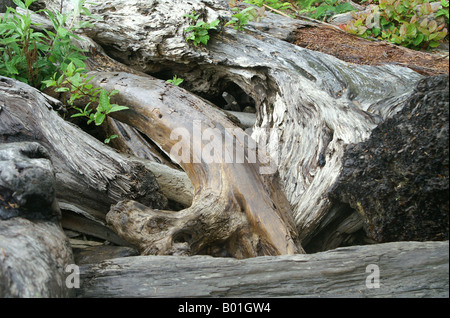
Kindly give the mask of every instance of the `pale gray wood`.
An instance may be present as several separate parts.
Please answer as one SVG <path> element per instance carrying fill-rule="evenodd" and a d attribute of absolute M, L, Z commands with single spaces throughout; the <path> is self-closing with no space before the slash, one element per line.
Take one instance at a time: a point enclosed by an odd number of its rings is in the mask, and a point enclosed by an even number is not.
<path fill-rule="evenodd" d="M 204 256 L 185 257 L 165 256 L 142 256 L 112 259 L 96 264 L 81 267 L 82 284 L 77 296 L 84 297 L 449 297 L 449 243 L 445 242 L 399 242 L 373 245 L 348 247 L 312 254 L 269 257 L 259 257 L 242 260 Z M 380 288 L 366 288 L 366 280 L 371 273 L 365 270 L 369 264 L 378 265 L 380 276 Z"/>

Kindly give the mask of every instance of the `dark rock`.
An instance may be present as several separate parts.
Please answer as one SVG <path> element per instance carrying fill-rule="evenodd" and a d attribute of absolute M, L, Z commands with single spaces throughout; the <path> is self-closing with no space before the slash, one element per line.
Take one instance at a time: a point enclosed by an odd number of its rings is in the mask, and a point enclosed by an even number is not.
<path fill-rule="evenodd" d="M 362 143 L 350 145 L 346 150 L 344 157 L 344 166 L 338 183 L 329 193 L 330 198 L 347 203 L 361 214 L 364 220 L 364 228 L 368 236 L 378 242 L 384 242 L 406 240 L 447 240 L 449 236 L 449 95 L 448 76 L 435 76 L 421 80 L 401 111 L 374 129 L 369 139 Z"/>

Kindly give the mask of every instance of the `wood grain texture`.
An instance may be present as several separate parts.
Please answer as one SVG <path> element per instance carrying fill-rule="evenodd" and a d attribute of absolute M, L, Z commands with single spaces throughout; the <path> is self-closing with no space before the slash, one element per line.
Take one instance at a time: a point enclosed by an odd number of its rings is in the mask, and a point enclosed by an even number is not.
<path fill-rule="evenodd" d="M 204 256 L 185 257 L 163 256 L 144 256 L 113 259 L 96 264 L 81 267 L 82 282 L 78 297 L 353 297 L 449 297 L 449 248 L 448 242 L 401 242 L 341 248 L 321 253 L 270 257 L 259 257 L 242 260 Z M 371 264 L 377 265 L 380 273 L 380 288 L 366 288 L 366 280 L 371 272 L 366 272 L 366 267 Z"/>
<path fill-rule="evenodd" d="M 195 254 L 206 249 L 212 249 L 211 245 L 236 257 L 246 257 L 264 255 L 292 254 L 301 251 L 290 215 L 289 206 L 281 190 L 277 179 L 261 178 L 261 171 L 266 163 L 270 163 L 270 159 L 261 149 L 252 160 L 250 137 L 224 116 L 222 112 L 207 102 L 175 86 L 147 76 L 140 76 L 127 73 L 103 72 L 90 72 L 96 78 L 91 82 L 108 90 L 118 89 L 119 93 L 113 97 L 114 103 L 125 105 L 131 109 L 111 115 L 116 119 L 124 122 L 136 128 L 155 142 L 183 168 L 190 179 L 194 189 L 194 197 L 192 206 L 175 214 L 151 210 L 130 201 L 115 206 L 108 215 L 108 221 L 119 233 L 139 246 L 143 254 L 175 254 L 182 253 Z M 147 225 L 145 234 L 138 230 L 143 224 Z M 182 153 L 178 156 L 179 152 L 177 147 L 181 147 Z M 125 215 L 127 222 L 123 221 Z"/>

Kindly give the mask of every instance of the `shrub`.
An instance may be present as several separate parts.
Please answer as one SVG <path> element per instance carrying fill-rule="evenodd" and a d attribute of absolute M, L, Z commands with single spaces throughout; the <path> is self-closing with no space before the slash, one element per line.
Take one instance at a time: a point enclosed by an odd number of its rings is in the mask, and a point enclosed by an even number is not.
<path fill-rule="evenodd" d="M 371 12 L 363 14 L 355 14 L 353 21 L 341 26 L 342 29 L 350 33 L 358 35 L 365 38 L 376 38 L 407 47 L 418 49 L 425 49 L 438 46 L 448 33 L 448 0 L 441 0 L 443 8 L 439 10 L 433 8 L 427 0 L 379 0 L 378 6 L 375 6 Z M 441 16 L 446 17 L 446 20 L 439 24 L 435 18 Z"/>

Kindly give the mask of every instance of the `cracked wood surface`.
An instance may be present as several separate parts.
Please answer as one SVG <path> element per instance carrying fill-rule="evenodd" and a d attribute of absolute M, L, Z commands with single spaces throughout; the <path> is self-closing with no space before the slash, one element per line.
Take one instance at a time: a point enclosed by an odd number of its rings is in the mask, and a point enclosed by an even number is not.
<path fill-rule="evenodd" d="M 78 297 L 353 297 L 440 297 L 445 298 L 449 297 L 449 260 L 448 241 L 445 242 L 400 242 L 340 248 L 321 253 L 270 257 L 259 257 L 242 260 L 204 256 L 185 257 L 165 256 L 142 256 L 112 259 L 96 264 L 81 266 L 82 282 Z M 373 272 L 366 269 L 369 264 L 378 265 L 380 288 L 366 288 L 366 280 L 373 282 L 369 276 Z"/>

